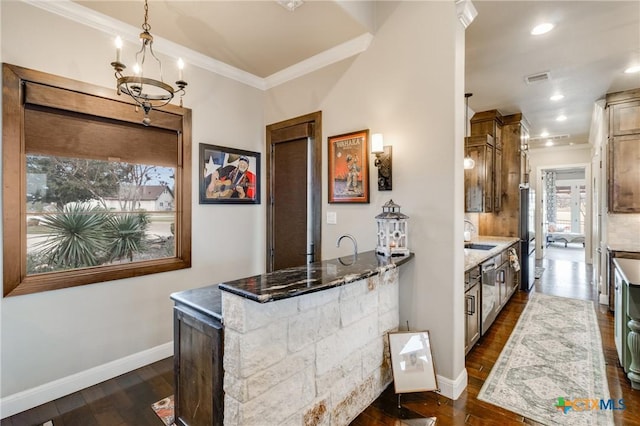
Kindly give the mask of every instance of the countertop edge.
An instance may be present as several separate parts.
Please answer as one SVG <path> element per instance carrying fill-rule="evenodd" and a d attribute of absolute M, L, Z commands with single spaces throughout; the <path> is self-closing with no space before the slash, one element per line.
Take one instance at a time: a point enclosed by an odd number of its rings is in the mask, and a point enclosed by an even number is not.
<path fill-rule="evenodd" d="M 408 255 L 390 259 L 393 263 L 386 264 L 373 269 L 364 269 L 360 272 L 356 273 L 346 274 L 335 279 L 324 283 L 301 289 L 299 288 L 286 293 L 266 294 L 260 295 L 226 283 L 217 284 L 220 290 L 260 303 L 266 303 L 296 297 L 321 291 L 341 286 L 380 274 L 404 264 L 416 256 L 413 252 Z M 317 262 L 311 265 L 324 264 L 328 262 L 341 261 L 342 257 L 325 261 Z"/>
<path fill-rule="evenodd" d="M 613 261 L 617 268 L 622 272 L 623 278 L 629 285 L 636 286 L 640 286 L 640 259 L 613 258 Z"/>

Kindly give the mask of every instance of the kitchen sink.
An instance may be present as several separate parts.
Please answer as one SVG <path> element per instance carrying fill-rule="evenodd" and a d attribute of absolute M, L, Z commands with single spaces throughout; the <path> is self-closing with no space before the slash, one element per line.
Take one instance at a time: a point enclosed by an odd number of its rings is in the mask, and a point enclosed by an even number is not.
<path fill-rule="evenodd" d="M 490 250 L 496 247 L 496 245 L 487 244 L 469 243 L 465 243 L 464 248 L 468 249 L 483 250 Z"/>

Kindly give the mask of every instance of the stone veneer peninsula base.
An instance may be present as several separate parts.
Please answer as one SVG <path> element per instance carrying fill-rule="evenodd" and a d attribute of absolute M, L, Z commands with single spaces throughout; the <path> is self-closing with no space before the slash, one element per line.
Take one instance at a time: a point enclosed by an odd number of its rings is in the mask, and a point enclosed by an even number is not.
<path fill-rule="evenodd" d="M 213 395 L 214 400 L 223 396 L 223 424 L 236 426 L 293 425 L 347 425 L 380 395 L 392 381 L 392 376 L 387 334 L 399 328 L 399 273 L 397 266 L 413 258 L 412 254 L 402 259 L 388 259 L 367 251 L 356 258 L 346 257 L 218 285 L 221 295 L 218 306 L 207 308 L 222 319 L 224 344 L 223 367 L 223 391 Z M 192 413 L 179 414 L 181 408 L 194 410 L 198 403 L 184 401 L 180 408 L 180 387 L 198 386 L 199 376 L 190 381 L 179 374 L 186 370 L 178 361 L 192 359 L 195 348 L 182 347 L 176 342 L 176 424 L 195 426 L 184 419 L 193 418 Z M 197 309 L 197 291 L 204 292 L 204 301 L 212 302 L 212 286 L 171 295 L 178 309 Z M 176 319 L 176 341 L 186 345 L 190 339 L 181 339 L 179 329 L 181 325 Z M 197 393 L 192 389 L 181 391 L 197 399 Z M 210 396 L 199 403 L 211 405 Z M 198 340 L 201 349 L 207 351 L 207 345 Z M 200 309 L 200 314 L 207 318 L 207 309 Z M 203 373 L 207 376 L 212 373 L 209 366 Z"/>

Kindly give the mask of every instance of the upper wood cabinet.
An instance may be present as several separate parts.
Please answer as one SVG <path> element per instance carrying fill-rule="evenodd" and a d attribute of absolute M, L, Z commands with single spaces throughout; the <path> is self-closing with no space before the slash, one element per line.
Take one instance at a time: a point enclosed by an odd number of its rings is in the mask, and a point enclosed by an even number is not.
<path fill-rule="evenodd" d="M 475 160 L 475 169 L 465 170 L 465 212 L 499 212 L 502 207 L 503 179 L 502 174 L 503 166 L 502 115 L 496 110 L 475 113 L 471 120 L 471 136 L 465 139 L 465 156 L 469 156 Z"/>
<path fill-rule="evenodd" d="M 493 211 L 494 189 L 494 162 L 495 154 L 493 137 L 489 135 L 482 136 L 473 136 L 465 139 L 465 156 L 473 159 L 475 163 L 474 168 L 465 170 L 465 212 L 489 212 Z"/>
<path fill-rule="evenodd" d="M 640 89 L 608 94 L 606 99 L 608 114 L 608 162 L 607 166 L 608 176 L 608 211 L 614 213 L 640 213 Z"/>

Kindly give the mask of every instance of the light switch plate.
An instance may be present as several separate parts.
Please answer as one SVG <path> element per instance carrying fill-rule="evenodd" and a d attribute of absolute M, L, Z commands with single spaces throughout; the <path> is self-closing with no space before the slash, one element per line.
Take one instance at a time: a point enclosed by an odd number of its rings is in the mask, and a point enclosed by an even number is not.
<path fill-rule="evenodd" d="M 337 213 L 335 212 L 327 212 L 327 224 L 337 224 Z"/>

